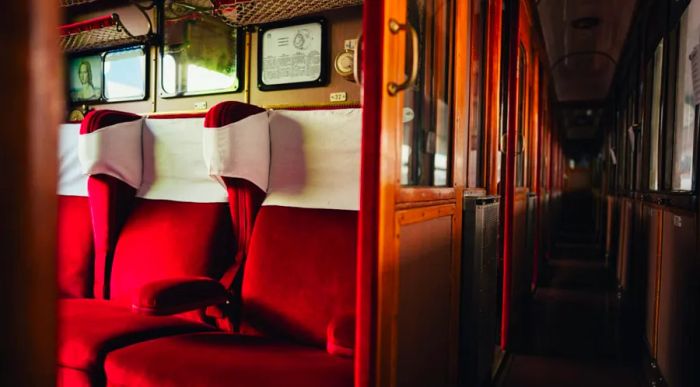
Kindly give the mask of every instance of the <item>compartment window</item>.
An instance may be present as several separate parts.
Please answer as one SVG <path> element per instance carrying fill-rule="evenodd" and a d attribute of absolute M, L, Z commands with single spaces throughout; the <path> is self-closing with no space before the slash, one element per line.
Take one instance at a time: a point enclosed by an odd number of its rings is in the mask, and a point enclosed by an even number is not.
<path fill-rule="evenodd" d="M 67 68 L 69 73 L 68 75 L 70 100 L 74 103 L 92 102 L 97 103 L 142 100 L 146 97 L 146 53 L 144 45 L 122 49 L 113 50 L 91 55 L 74 57 L 69 59 Z"/>
<path fill-rule="evenodd" d="M 696 106 L 693 90 L 692 67 L 691 56 L 699 56 L 693 60 L 700 61 L 700 46 L 697 42 L 697 37 L 700 32 L 700 23 L 690 26 L 688 24 L 688 9 L 681 18 L 678 60 L 678 68 L 676 84 L 676 113 L 673 152 L 673 162 L 672 189 L 676 191 L 688 191 L 693 190 L 694 157 Z M 696 3 L 691 3 L 689 7 L 694 7 Z"/>
<path fill-rule="evenodd" d="M 663 51 L 664 41 L 662 40 L 657 46 L 654 55 L 653 80 L 652 87 L 650 135 L 649 172 L 649 189 L 654 191 L 659 190 L 659 161 L 661 117 L 661 102 L 663 67 Z"/>
<path fill-rule="evenodd" d="M 129 49 L 111 52 L 106 53 L 104 57 L 104 71 L 105 89 L 104 93 L 105 99 L 109 102 L 115 101 L 136 100 L 144 99 L 146 96 L 146 55 L 143 47 L 138 47 Z"/>
<path fill-rule="evenodd" d="M 203 14 L 191 13 L 179 14 L 180 10 L 174 6 L 168 9 L 164 26 L 164 45 L 161 51 L 162 57 L 162 90 L 165 96 L 180 96 L 239 91 L 242 84 L 239 62 L 240 52 L 238 30 L 223 24 L 220 20 Z"/>

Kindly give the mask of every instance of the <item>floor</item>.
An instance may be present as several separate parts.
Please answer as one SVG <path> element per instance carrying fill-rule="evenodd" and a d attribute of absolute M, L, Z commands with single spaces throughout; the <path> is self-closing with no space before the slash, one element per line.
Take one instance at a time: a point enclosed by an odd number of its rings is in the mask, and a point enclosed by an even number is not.
<path fill-rule="evenodd" d="M 617 342 L 614 321 L 616 300 L 613 274 L 605 266 L 601 252 L 591 236 L 578 230 L 571 234 L 562 234 L 544 273 L 544 277 L 534 295 L 528 311 L 528 326 L 524 328 L 521 337 L 504 367 L 498 387 L 643 387 L 640 371 L 634 367 L 635 362 L 625 360 Z"/>

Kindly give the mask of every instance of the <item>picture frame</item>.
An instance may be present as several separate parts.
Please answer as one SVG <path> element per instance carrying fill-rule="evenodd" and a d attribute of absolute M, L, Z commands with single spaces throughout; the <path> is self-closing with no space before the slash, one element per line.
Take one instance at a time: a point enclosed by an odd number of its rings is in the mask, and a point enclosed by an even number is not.
<path fill-rule="evenodd" d="M 270 91 L 325 86 L 329 80 L 329 52 L 328 29 L 326 19 L 322 17 L 272 23 L 261 26 L 258 32 L 258 48 L 257 52 L 258 66 L 258 89 L 262 91 Z"/>

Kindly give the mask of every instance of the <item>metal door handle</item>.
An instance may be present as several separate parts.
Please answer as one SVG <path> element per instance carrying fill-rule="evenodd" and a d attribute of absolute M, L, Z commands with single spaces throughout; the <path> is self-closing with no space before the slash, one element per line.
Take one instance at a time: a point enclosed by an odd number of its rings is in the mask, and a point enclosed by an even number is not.
<path fill-rule="evenodd" d="M 402 24 L 398 22 L 394 19 L 390 19 L 389 24 L 389 29 L 392 34 L 397 34 L 402 31 L 409 31 L 411 35 L 412 45 L 412 64 L 409 78 L 399 84 L 395 82 L 389 82 L 387 86 L 387 90 L 390 96 L 394 96 L 399 92 L 408 88 L 414 85 L 418 77 L 419 57 L 419 43 L 417 31 L 408 23 Z"/>

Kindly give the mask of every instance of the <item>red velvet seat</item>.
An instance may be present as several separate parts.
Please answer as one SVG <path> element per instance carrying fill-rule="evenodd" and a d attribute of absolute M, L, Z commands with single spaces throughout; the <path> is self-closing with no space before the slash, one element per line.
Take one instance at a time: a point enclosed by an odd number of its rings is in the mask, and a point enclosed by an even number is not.
<path fill-rule="evenodd" d="M 58 321 L 63 324 L 59 327 L 58 348 L 59 381 L 66 386 L 75 385 L 75 379 L 83 379 L 93 385 L 105 383 L 102 368 L 104 358 L 109 351 L 120 347 L 156 337 L 181 333 L 211 330 L 208 326 L 179 317 L 162 317 L 150 316 L 133 313 L 130 307 L 116 305 L 111 301 L 90 299 L 68 299 L 60 301 Z"/>
<path fill-rule="evenodd" d="M 272 387 L 285 386 L 296 387 L 319 386 L 330 387 L 353 386 L 352 359 L 332 356 L 317 348 L 302 346 L 268 338 L 236 335 L 202 333 L 174 336 L 128 347 L 111 354 L 106 366 L 109 386 L 188 386 L 192 387 L 241 386 Z"/>
<path fill-rule="evenodd" d="M 59 303 L 58 361 L 59 367 L 59 383 L 63 385 L 102 385 L 104 381 L 103 360 L 107 353 L 116 348 L 142 341 L 187 332 L 199 332 L 215 329 L 212 319 L 204 316 L 203 309 L 175 317 L 146 316 L 135 312 L 131 304 L 142 297 L 142 291 L 158 281 L 206 277 L 220 280 L 236 266 L 236 247 L 226 189 L 207 176 L 201 160 L 201 129 L 204 117 L 169 117 L 146 123 L 143 130 L 143 175 L 139 189 L 131 186 L 114 174 L 92 174 L 87 182 L 95 232 L 96 257 L 94 294 L 102 300 L 66 300 Z M 91 133 L 105 126 L 140 120 L 140 117 L 120 112 L 99 111 L 87 116 L 82 128 L 84 133 Z M 195 167 L 195 176 L 177 174 L 189 165 L 201 161 L 203 179 Z M 177 136 L 184 136 L 182 143 L 186 151 L 172 148 L 179 145 Z M 142 147 L 140 137 L 136 148 Z"/>
<path fill-rule="evenodd" d="M 108 385 L 119 386 L 323 386 L 351 386 L 353 382 L 353 358 L 331 355 L 327 350 L 328 328 L 335 318 L 354 314 L 354 290 L 357 212 L 351 211 L 263 206 L 257 217 L 243 279 L 242 297 L 244 318 L 242 331 L 246 334 L 238 336 L 226 333 L 190 334 L 148 341 L 118 349 L 109 354 L 105 363 Z M 352 348 L 352 338 L 346 345 Z"/>
<path fill-rule="evenodd" d="M 247 387 L 272 386 L 353 386 L 353 366 L 357 220 L 357 210 L 271 205 L 263 205 L 256 218 L 242 280 L 241 296 L 242 310 L 241 334 L 237 335 L 223 332 L 181 335 L 142 342 L 113 351 L 106 357 L 105 366 L 108 386 L 228 386 Z M 275 171 L 275 149 L 285 148 L 294 152 L 301 149 L 298 144 L 291 148 L 284 144 L 274 144 L 273 136 L 270 188 L 274 186 L 273 178 L 277 172 L 288 177 L 285 160 L 278 163 L 283 169 Z M 291 176 L 305 176 L 306 181 L 319 182 L 304 172 Z M 304 182 L 295 181 L 290 184 L 302 192 Z M 350 173 L 345 178 L 350 182 L 360 178 Z M 297 154 L 291 157 L 306 162 L 310 160 Z M 288 186 L 282 187 L 282 192 L 290 192 Z M 355 147 L 359 156 L 359 140 Z M 347 189 L 357 189 L 351 183 Z M 307 172 L 314 168 L 305 165 Z M 325 202 L 329 198 L 319 195 Z M 332 137 L 338 133 L 328 132 Z"/>

